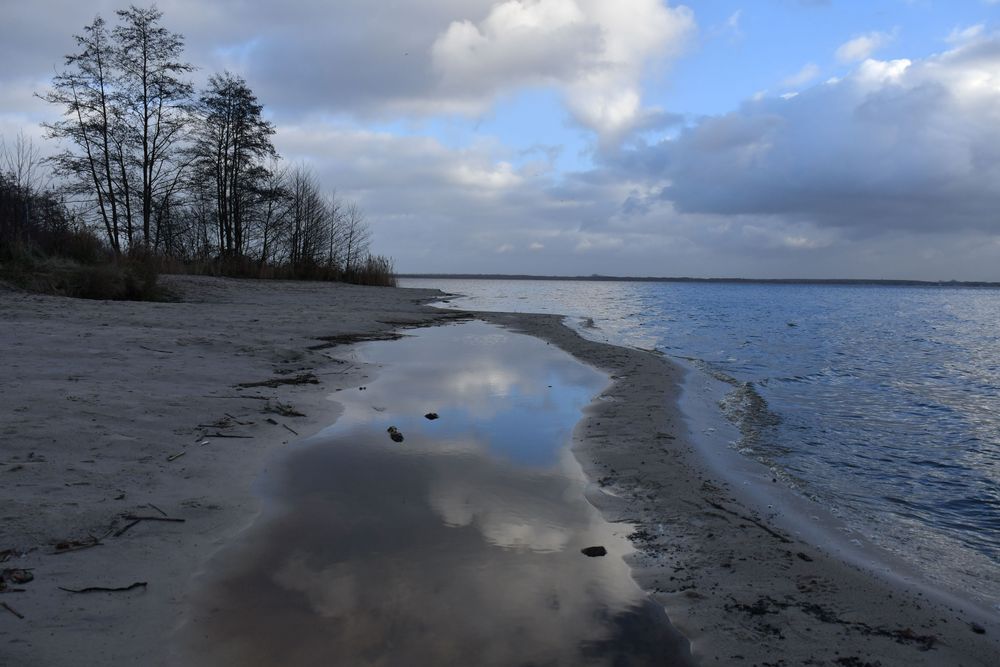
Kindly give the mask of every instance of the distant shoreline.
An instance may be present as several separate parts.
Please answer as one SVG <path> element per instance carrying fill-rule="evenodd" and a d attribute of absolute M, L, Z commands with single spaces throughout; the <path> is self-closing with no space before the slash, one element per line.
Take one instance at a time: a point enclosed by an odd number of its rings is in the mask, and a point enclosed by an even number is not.
<path fill-rule="evenodd" d="M 777 279 L 749 278 L 705 278 L 683 277 L 647 277 L 592 275 L 588 276 L 566 276 L 518 274 L 451 274 L 429 273 L 399 273 L 396 277 L 407 279 L 449 279 L 472 280 L 531 280 L 554 281 L 632 282 L 710 283 L 737 284 L 791 284 L 814 285 L 877 286 L 923 287 L 1000 288 L 1000 282 L 978 281 L 936 281 L 877 279 L 817 279 L 799 278 Z"/>

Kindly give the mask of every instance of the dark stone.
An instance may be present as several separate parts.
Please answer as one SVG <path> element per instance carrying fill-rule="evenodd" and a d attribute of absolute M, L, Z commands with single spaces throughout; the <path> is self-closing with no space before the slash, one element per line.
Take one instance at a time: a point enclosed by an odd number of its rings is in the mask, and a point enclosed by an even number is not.
<path fill-rule="evenodd" d="M 970 623 L 970 627 L 973 632 L 977 634 L 985 634 L 986 632 L 985 628 L 977 623 L 974 622 Z"/>
<path fill-rule="evenodd" d="M 806 554 L 802 552 L 797 552 L 797 557 L 804 561 L 808 562 L 812 562 L 813 558 Z"/>
<path fill-rule="evenodd" d="M 403 442 L 404 438 L 401 432 L 394 426 L 390 426 L 387 430 L 389 434 L 391 439 L 395 442 Z"/>
<path fill-rule="evenodd" d="M 431 420 L 435 420 L 439 418 L 438 414 L 434 412 L 430 412 L 424 415 L 426 419 Z"/>
<path fill-rule="evenodd" d="M 581 549 L 581 553 L 589 557 L 602 557 L 606 555 L 607 551 L 605 547 L 601 546 L 592 546 Z"/>

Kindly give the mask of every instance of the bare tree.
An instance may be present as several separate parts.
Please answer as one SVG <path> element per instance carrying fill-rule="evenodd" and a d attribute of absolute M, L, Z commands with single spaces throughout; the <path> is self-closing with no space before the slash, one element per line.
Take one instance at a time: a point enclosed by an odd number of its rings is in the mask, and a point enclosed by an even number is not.
<path fill-rule="evenodd" d="M 250 209 L 259 194 L 258 185 L 266 183 L 268 176 L 265 160 L 274 159 L 277 155 L 270 138 L 275 132 L 273 125 L 262 117 L 262 106 L 242 78 L 226 72 L 210 78 L 208 90 L 200 98 L 197 138 L 194 148 L 201 176 L 214 181 L 216 192 L 216 208 L 221 253 L 228 256 L 244 255 L 248 253 L 250 240 L 247 233 L 252 216 Z"/>
<path fill-rule="evenodd" d="M 129 131 L 122 142 L 123 154 L 127 146 L 133 153 L 134 162 L 141 170 L 142 243 L 148 249 L 155 244 L 152 224 L 156 206 L 169 206 L 169 198 L 180 181 L 178 171 L 184 168 L 184 162 L 176 160 L 175 147 L 183 138 L 182 131 L 188 123 L 193 87 L 182 77 L 194 70 L 192 65 L 180 61 L 184 37 L 159 25 L 163 14 L 156 7 L 140 8 L 133 6 L 116 12 L 121 23 L 113 30 L 115 63 L 119 71 L 115 99 Z"/>
<path fill-rule="evenodd" d="M 123 194 L 127 197 L 128 182 L 118 180 L 115 170 L 116 158 L 114 137 L 120 134 L 119 116 L 113 108 L 115 79 L 113 73 L 114 52 L 104 20 L 98 16 L 75 38 L 79 52 L 65 56 L 65 69 L 55 75 L 51 90 L 41 96 L 45 101 L 63 107 L 63 120 L 44 124 L 49 137 L 66 141 L 69 145 L 51 159 L 56 174 L 68 178 L 72 191 L 89 196 L 104 226 L 109 243 L 116 254 L 121 254 L 121 232 L 119 198 Z"/>
<path fill-rule="evenodd" d="M 370 248 L 371 234 L 363 213 L 357 203 L 351 202 L 347 207 L 344 216 L 343 229 L 344 267 L 345 272 L 349 273 L 356 269 L 358 264 L 369 254 Z"/>

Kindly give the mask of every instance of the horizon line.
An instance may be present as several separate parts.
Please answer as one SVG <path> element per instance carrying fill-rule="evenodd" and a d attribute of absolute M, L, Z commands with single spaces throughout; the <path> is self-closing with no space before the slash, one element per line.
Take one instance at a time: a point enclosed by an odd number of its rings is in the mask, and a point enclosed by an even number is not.
<path fill-rule="evenodd" d="M 399 278 L 451 279 L 581 281 L 662 282 L 713 283 L 801 284 L 912 286 L 937 287 L 979 287 L 1000 288 L 1000 281 L 954 280 L 877 279 L 857 278 L 757 278 L 731 277 L 641 276 L 621 276 L 597 274 L 583 275 L 551 275 L 484 273 L 396 273 Z"/>

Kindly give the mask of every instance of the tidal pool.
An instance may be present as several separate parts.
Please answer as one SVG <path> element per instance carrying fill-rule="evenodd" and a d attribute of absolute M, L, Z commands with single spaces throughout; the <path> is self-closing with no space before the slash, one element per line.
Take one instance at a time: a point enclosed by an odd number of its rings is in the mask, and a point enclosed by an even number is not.
<path fill-rule="evenodd" d="M 352 347 L 342 358 L 378 367 L 366 386 L 333 394 L 345 411 L 335 425 L 292 448 L 262 485 L 268 508 L 237 542 L 217 555 L 202 578 L 188 631 L 192 662 L 215 665 L 687 665 L 688 645 L 657 606 L 636 586 L 622 557 L 629 552 L 628 526 L 607 524 L 583 496 L 588 483 L 569 449 L 572 430 L 587 403 L 606 385 L 608 378 L 542 341 L 478 322 L 416 330 L 399 341 L 369 343 Z M 587 558 L 580 549 L 599 545 L 608 549 L 605 557 Z M 386 431 L 394 425 L 405 439 L 395 443 Z"/>

